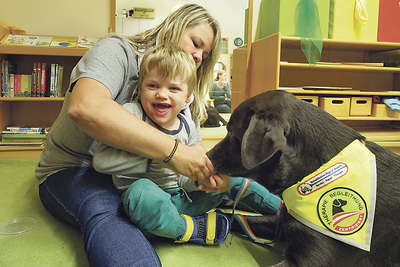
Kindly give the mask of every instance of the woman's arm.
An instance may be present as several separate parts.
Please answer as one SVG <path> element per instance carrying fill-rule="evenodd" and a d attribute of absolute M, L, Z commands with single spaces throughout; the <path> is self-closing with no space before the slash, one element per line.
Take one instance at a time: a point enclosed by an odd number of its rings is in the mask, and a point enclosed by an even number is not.
<path fill-rule="evenodd" d="M 163 160 L 169 156 L 174 147 L 174 139 L 147 124 L 126 110 L 112 99 L 110 92 L 104 85 L 91 78 L 80 78 L 77 82 L 72 91 L 68 113 L 69 117 L 84 131 L 89 135 L 103 143 L 121 149 L 150 158 L 194 180 L 198 180 L 200 184 L 210 185 L 207 178 L 215 172 L 213 165 L 204 152 L 181 144 L 168 164 L 163 163 Z"/>
<path fill-rule="evenodd" d="M 231 98 L 231 94 L 232 96 L 230 85 L 229 87 L 229 83 L 227 83 L 225 87 L 222 89 L 225 91 L 226 95 L 230 100 Z"/>

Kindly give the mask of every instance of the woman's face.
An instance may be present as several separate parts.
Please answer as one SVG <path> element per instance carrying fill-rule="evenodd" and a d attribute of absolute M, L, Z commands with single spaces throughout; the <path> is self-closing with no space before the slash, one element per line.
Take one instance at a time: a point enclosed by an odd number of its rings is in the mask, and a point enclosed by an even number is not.
<path fill-rule="evenodd" d="M 201 64 L 203 60 L 208 57 L 213 47 L 214 39 L 214 34 L 212 29 L 210 25 L 206 23 L 202 23 L 197 25 L 189 27 L 184 31 L 180 42 L 180 46 L 185 50 L 190 53 L 195 61 L 197 69 Z"/>
<path fill-rule="evenodd" d="M 223 81 L 226 81 L 227 77 L 227 74 L 225 73 L 223 73 L 219 75 L 219 79 Z"/>

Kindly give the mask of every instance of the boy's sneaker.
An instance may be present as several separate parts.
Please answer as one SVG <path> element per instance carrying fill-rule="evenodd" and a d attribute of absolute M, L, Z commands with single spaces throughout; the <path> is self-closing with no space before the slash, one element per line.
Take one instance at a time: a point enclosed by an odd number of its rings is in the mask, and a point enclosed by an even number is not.
<path fill-rule="evenodd" d="M 186 225 L 186 230 L 184 234 L 176 242 L 178 243 L 193 242 L 211 245 L 225 242 L 226 238 L 230 231 L 230 222 L 228 218 L 224 215 L 219 213 L 211 212 L 197 217 L 192 217 L 185 215 L 181 215 L 185 221 Z"/>

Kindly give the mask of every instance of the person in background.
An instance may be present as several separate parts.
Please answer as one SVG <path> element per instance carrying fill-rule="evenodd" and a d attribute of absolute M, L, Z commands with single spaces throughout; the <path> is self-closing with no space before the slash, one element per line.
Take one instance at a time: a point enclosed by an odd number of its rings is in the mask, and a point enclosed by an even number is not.
<path fill-rule="evenodd" d="M 93 167 L 93 153 L 99 141 L 110 146 L 149 158 L 195 181 L 209 191 L 217 191 L 219 186 L 211 177 L 215 172 L 214 167 L 202 147 L 201 135 L 197 135 L 197 144 L 195 148 L 181 144 L 175 149 L 175 140 L 168 135 L 149 125 L 122 107 L 125 103 L 130 102 L 138 81 L 139 61 L 144 52 L 152 47 L 165 43 L 172 43 L 178 45 L 192 55 L 197 68 L 197 84 L 193 91 L 194 99 L 189 108 L 198 128 L 205 110 L 205 97 L 212 85 L 213 68 L 219 57 L 221 42 L 221 32 L 219 24 L 204 7 L 194 4 L 187 4 L 173 12 L 158 26 L 130 37 L 112 35 L 100 40 L 94 47 L 90 48 L 73 69 L 70 78 L 70 85 L 65 97 L 61 112 L 48 133 L 44 149 L 36 170 L 36 176 L 39 181 L 39 193 L 42 204 L 54 217 L 73 226 L 80 230 L 85 243 L 85 248 L 90 266 L 162 266 L 154 249 L 142 232 L 131 222 L 124 212 L 121 198 L 113 186 L 111 175 L 99 173 Z"/>
<path fill-rule="evenodd" d="M 214 100 L 214 105 L 217 110 L 221 113 L 230 113 L 231 111 L 231 89 L 227 80 L 227 75 L 225 71 L 221 70 L 218 70 L 216 78 L 213 84 L 213 89 L 209 93 L 209 97 Z"/>

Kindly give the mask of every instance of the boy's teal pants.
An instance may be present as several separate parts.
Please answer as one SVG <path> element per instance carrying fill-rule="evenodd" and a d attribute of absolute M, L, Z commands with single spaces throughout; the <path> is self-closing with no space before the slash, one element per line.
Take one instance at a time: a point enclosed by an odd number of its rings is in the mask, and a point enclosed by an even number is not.
<path fill-rule="evenodd" d="M 140 179 L 133 183 L 122 197 L 124 208 L 130 219 L 142 232 L 148 236 L 153 235 L 175 239 L 183 234 L 186 228 L 184 219 L 179 214 L 185 214 L 192 217 L 202 215 L 221 204 L 226 195 L 229 199 L 234 200 L 244 178 L 238 177 L 230 177 L 230 189 L 221 193 L 207 193 L 200 191 L 191 192 L 186 194 L 182 189 L 176 188 L 164 190 L 160 188 L 153 182 L 147 179 Z M 240 200 L 240 203 L 262 214 L 276 214 L 279 210 L 281 206 L 281 199 L 256 182 L 251 181 L 247 190 Z"/>

